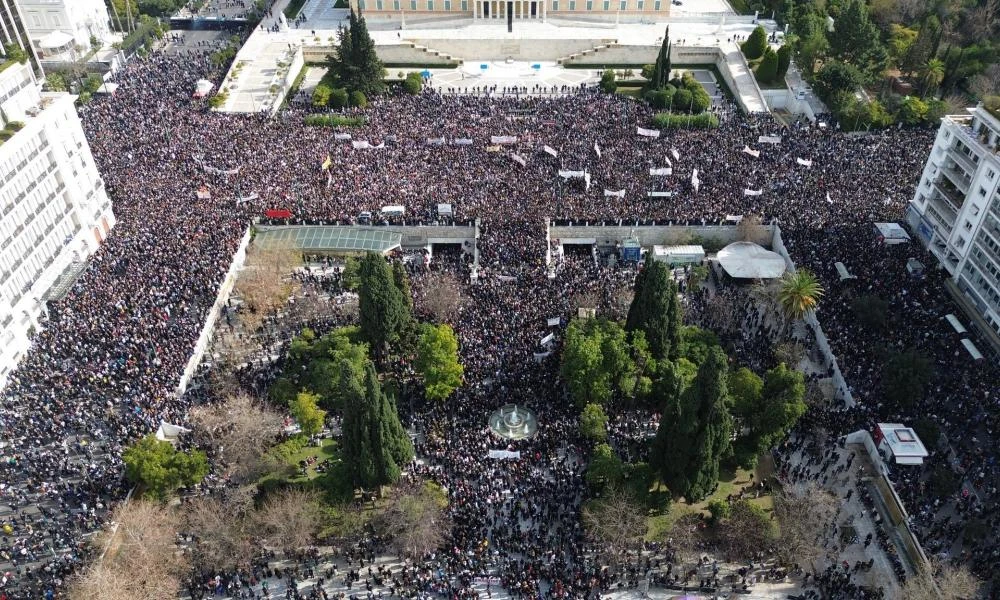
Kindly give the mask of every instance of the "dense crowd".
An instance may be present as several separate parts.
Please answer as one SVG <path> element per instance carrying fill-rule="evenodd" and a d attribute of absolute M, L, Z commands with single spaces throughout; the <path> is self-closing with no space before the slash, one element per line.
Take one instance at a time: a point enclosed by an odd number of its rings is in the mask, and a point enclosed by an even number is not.
<path fill-rule="evenodd" d="M 119 224 L 64 300 L 51 303 L 48 320 L 3 393 L 0 504 L 4 532 L 0 552 L 5 574 L 0 588 L 10 599 L 41 597 L 86 558 L 85 538 L 103 523 L 107 506 L 126 494 L 120 457 L 123 445 L 155 429 L 161 419 L 184 424 L 190 399 L 173 393 L 249 219 L 272 207 L 291 210 L 294 221 L 352 221 L 387 204 L 404 206 L 410 222 L 432 222 L 438 203 L 450 203 L 459 218 L 481 218 L 480 275 L 456 321 L 467 382 L 449 407 L 413 417 L 425 436 L 417 451 L 426 464 L 417 470 L 449 487 L 454 525 L 447 550 L 434 558 L 434 569 L 417 569 L 406 579 L 408 592 L 469 596 L 474 578 L 497 574 L 503 587 L 517 596 L 585 597 L 609 586 L 609 575 L 584 558 L 591 549 L 578 521 L 585 453 L 576 432 L 575 415 L 564 398 L 554 358 L 534 360 L 549 317 L 569 315 L 579 297 L 593 293 L 609 311 L 632 273 L 571 258 L 560 263 L 555 279 L 546 276 L 544 217 L 718 223 L 728 215 L 757 214 L 780 222 L 793 259 L 819 273 L 831 293 L 820 314 L 858 406 L 812 411 L 805 424 L 822 424 L 835 436 L 889 417 L 907 420 L 915 415 L 880 402 L 877 353 L 884 347 L 916 346 L 932 354 L 937 367 L 925 404 L 913 410 L 935 417 L 979 502 L 928 496 L 923 471 L 894 476 L 928 545 L 944 553 L 963 535 L 953 524 L 975 516 L 988 533 L 961 550 L 981 575 L 997 566 L 996 469 L 996 368 L 967 361 L 939 318 L 951 311 L 938 273 L 913 281 L 904 271 L 905 257 L 921 253 L 914 245 L 885 247 L 869 232 L 871 220 L 899 220 L 931 145 L 934 132 L 902 129 L 854 136 L 800 124 L 786 130 L 767 115 L 742 116 L 726 103 L 715 107 L 723 122 L 717 131 L 665 131 L 658 139 L 636 135 L 652 116 L 647 107 L 625 98 L 586 91 L 557 98 L 420 94 L 375 99 L 362 113 L 367 124 L 340 131 L 373 146 L 365 150 L 335 138 L 331 129 L 305 126 L 297 109 L 277 116 L 215 114 L 190 97 L 197 80 L 212 71 L 208 58 L 155 55 L 127 66 L 116 93 L 81 109 L 86 131 L 114 204 Z M 492 462 L 484 415 L 507 401 L 533 406 L 543 426 L 537 438 L 511 444 L 525 459 Z M 898 326 L 877 334 L 859 329 L 843 298 L 852 284 L 888 299 Z M 767 361 L 748 333 L 764 324 L 752 316 L 732 334 L 745 348 L 745 365 Z M 469 261 L 453 256 L 431 266 L 467 276 Z M 840 259 L 859 277 L 855 284 L 839 282 L 832 264 Z M 591 180 L 559 178 L 558 170 L 586 170 Z M 686 301 L 694 314 L 709 300 L 694 294 Z M 941 504 L 961 504 L 956 516 L 939 517 Z M 625 420 L 624 435 L 638 435 L 642 426 Z M 517 136 L 513 144 L 493 144 L 490 136 Z M 652 176 L 649 169 L 671 167 L 672 176 Z M 760 143 L 759 136 L 780 136 L 780 143 Z M 823 580 L 843 578 L 833 570 Z"/>

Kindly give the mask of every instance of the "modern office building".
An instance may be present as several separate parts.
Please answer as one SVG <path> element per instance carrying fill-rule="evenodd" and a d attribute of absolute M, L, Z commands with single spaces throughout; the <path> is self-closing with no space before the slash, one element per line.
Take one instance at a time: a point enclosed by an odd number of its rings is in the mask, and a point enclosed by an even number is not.
<path fill-rule="evenodd" d="M 24 24 L 14 0 L 0 0 L 0 55 L 5 54 L 5 48 L 9 45 L 15 46 L 27 53 L 33 74 L 36 78 L 40 78 L 43 74 L 29 34 Z M 0 56 L 0 69 L 8 62 L 5 56 Z"/>
<path fill-rule="evenodd" d="M 110 37 L 110 17 L 104 0 L 0 0 L 17 3 L 23 20 L 23 24 L 41 59 L 54 58 L 58 59 L 73 58 L 74 53 L 85 52 L 91 48 L 91 36 L 95 37 L 102 42 Z"/>
<path fill-rule="evenodd" d="M 612 21 L 619 16 L 641 17 L 645 16 L 661 18 L 670 14 L 671 0 L 349 0 L 350 7 L 367 15 L 397 15 L 404 13 L 409 16 L 471 17 L 475 19 L 495 19 L 506 20 L 509 16 L 515 20 L 541 20 L 549 16 L 575 16 L 604 17 Z"/>
<path fill-rule="evenodd" d="M 1000 333 L 1000 192 L 997 187 L 1000 176 L 1000 116 L 980 105 L 966 114 L 948 116 L 943 119 L 935 143 L 908 211 L 907 219 L 919 238 L 952 277 L 955 286 L 965 299 L 970 316 L 996 347 Z"/>
<path fill-rule="evenodd" d="M 48 300 L 55 299 L 66 292 L 77 274 L 83 270 L 87 258 L 97 250 L 116 222 L 111 205 L 87 142 L 74 105 L 75 95 L 42 93 L 29 63 L 8 63 L 0 73 L 0 263 L 0 387 L 4 384 L 20 358 L 29 347 L 31 334 L 42 326 L 39 321 Z"/>

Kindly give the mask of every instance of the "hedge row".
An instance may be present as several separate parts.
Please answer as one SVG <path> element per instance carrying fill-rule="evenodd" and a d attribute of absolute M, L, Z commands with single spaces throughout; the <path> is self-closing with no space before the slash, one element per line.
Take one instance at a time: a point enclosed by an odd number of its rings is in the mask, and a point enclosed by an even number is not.
<path fill-rule="evenodd" d="M 719 127 L 719 121 L 717 116 L 712 113 L 703 113 L 695 115 L 679 114 L 664 112 L 655 114 L 652 121 L 655 126 L 661 129 L 668 128 L 691 128 L 706 129 Z"/>
<path fill-rule="evenodd" d="M 361 126 L 366 123 L 366 118 L 362 116 L 356 117 L 351 117 L 340 115 L 313 114 L 305 116 L 304 123 L 309 126 L 332 127 L 350 127 Z"/>

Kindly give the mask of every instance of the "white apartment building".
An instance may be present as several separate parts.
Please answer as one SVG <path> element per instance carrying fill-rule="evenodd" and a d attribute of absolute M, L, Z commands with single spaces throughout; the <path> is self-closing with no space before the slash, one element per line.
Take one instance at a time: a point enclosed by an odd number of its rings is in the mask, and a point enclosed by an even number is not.
<path fill-rule="evenodd" d="M 948 116 L 943 119 L 935 143 L 908 211 L 907 219 L 920 240 L 939 261 L 952 277 L 952 281 L 966 299 L 971 318 L 991 331 L 983 333 L 995 344 L 1000 333 L 1000 189 L 1000 119 L 981 105 L 964 114 Z"/>
<path fill-rule="evenodd" d="M 24 25 L 40 58 L 61 60 L 78 48 L 85 52 L 91 48 L 90 37 L 94 36 L 103 41 L 110 38 L 110 18 L 104 0 L 16 0 L 20 10 Z"/>
<path fill-rule="evenodd" d="M 39 318 L 45 309 L 46 301 L 64 291 L 72 280 L 72 275 L 81 271 L 87 258 L 97 250 L 115 223 L 115 217 L 74 106 L 75 96 L 66 93 L 42 94 L 29 64 L 15 64 L 0 72 L 0 127 L 7 132 L 0 141 L 0 386 L 4 385 L 9 375 L 30 345 L 30 334 L 40 328 Z"/>

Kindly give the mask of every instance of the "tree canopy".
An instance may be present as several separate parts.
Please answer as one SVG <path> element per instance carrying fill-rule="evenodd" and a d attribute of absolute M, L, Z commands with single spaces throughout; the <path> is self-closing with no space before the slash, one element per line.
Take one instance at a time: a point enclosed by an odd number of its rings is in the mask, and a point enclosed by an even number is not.
<path fill-rule="evenodd" d="M 580 431 L 583 436 L 594 441 L 603 441 L 607 439 L 607 428 L 608 417 L 600 404 L 588 403 L 581 412 L 580 419 Z"/>
<path fill-rule="evenodd" d="M 625 327 L 628 332 L 643 331 L 653 358 L 659 360 L 665 358 L 676 358 L 679 352 L 680 338 L 681 310 L 677 294 L 677 287 L 664 263 L 656 260 L 647 254 L 647 258 L 636 279 L 634 297 L 629 309 Z"/>
<path fill-rule="evenodd" d="M 326 414 L 326 411 L 319 409 L 317 405 L 319 397 L 315 394 L 308 392 L 299 392 L 289 403 L 289 411 L 299 425 L 303 434 L 310 437 L 317 434 L 322 430 Z"/>
<path fill-rule="evenodd" d="M 778 443 L 806 411 L 804 378 L 801 373 L 787 368 L 786 364 L 782 363 L 766 373 L 763 380 L 745 367 L 733 372 L 729 375 L 729 388 L 732 398 L 732 414 L 734 418 L 737 437 L 733 449 L 735 463 L 744 468 L 752 468 L 761 454 Z"/>
<path fill-rule="evenodd" d="M 391 269 L 383 256 L 375 253 L 367 253 L 361 261 L 359 269 L 359 305 L 361 334 L 371 345 L 376 357 L 382 356 L 388 344 L 399 339 L 404 328 L 411 318 L 409 304 L 396 282 Z"/>
<path fill-rule="evenodd" d="M 415 366 L 424 379 L 425 395 L 428 400 L 440 401 L 446 399 L 461 385 L 464 371 L 459 361 L 457 336 L 448 324 L 434 325 L 422 325 L 418 347 L 417 360 Z"/>
<path fill-rule="evenodd" d="M 169 442 L 157 440 L 154 434 L 149 434 L 124 450 L 123 457 L 126 469 L 126 476 L 130 482 L 139 486 L 143 494 L 155 499 L 164 499 L 177 488 L 198 484 L 209 473 L 209 466 L 205 454 L 197 450 L 179 451 Z"/>
<path fill-rule="evenodd" d="M 334 53 L 328 57 L 328 67 L 342 86 L 353 92 L 360 92 L 366 97 L 376 96 L 384 92 L 385 88 L 384 78 L 385 74 L 384 66 L 375 51 L 375 45 L 367 29 L 365 19 L 351 10 L 348 26 L 340 29 L 340 43 Z"/>
<path fill-rule="evenodd" d="M 630 399 L 649 390 L 651 386 L 649 374 L 654 362 L 645 341 L 644 333 L 638 330 L 629 335 L 616 323 L 603 319 L 572 320 L 567 330 L 563 349 L 562 374 L 577 405 L 582 407 L 590 403 L 602 404 L 610 401 L 615 394 Z"/>

